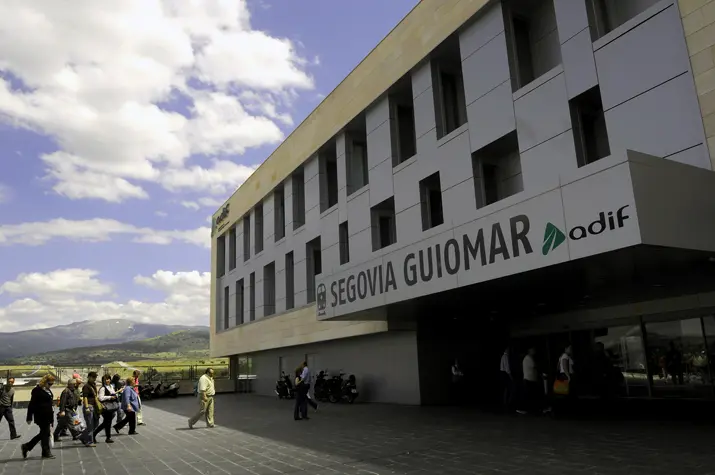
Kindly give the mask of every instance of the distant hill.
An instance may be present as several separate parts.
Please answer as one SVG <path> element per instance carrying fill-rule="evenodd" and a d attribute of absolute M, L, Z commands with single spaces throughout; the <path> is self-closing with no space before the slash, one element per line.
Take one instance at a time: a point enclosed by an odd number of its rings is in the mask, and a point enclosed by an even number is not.
<path fill-rule="evenodd" d="M 9 363 L 38 364 L 47 364 L 60 366 L 67 365 L 93 365 L 104 364 L 116 361 L 123 361 L 128 362 L 147 359 L 158 360 L 195 359 L 207 358 L 209 354 L 209 329 L 202 329 L 182 330 L 159 336 L 142 340 L 115 344 L 67 349 L 37 354 L 16 359 Z"/>
<path fill-rule="evenodd" d="M 24 331 L 11 333 L 0 333 L 0 362 L 11 360 L 15 362 L 26 359 L 25 357 L 41 352 L 51 352 L 80 347 L 88 347 L 114 345 L 129 342 L 139 341 L 166 335 L 183 330 L 200 331 L 208 332 L 208 327 L 196 327 L 176 325 L 168 325 L 136 322 L 124 319 L 89 321 L 77 322 L 45 329 Z"/>

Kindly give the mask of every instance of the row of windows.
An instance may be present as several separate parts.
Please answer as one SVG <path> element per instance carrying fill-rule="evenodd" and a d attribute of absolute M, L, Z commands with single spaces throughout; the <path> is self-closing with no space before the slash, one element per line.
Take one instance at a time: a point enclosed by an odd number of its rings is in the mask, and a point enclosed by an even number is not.
<path fill-rule="evenodd" d="M 553 0 L 514 0 L 503 2 L 508 51 L 513 91 L 520 89 L 561 63 L 560 46 L 556 27 Z M 430 54 L 438 140 L 467 122 L 465 92 L 459 38 L 455 33 Z M 515 131 L 472 154 L 477 207 L 486 206 L 523 190 L 518 142 Z M 569 101 L 578 165 L 583 166 L 611 154 L 599 88 L 595 88 Z M 388 95 L 393 167 L 416 155 L 415 113 L 411 78 L 409 74 L 391 88 Z M 363 112 L 345 128 L 345 179 L 348 196 L 369 184 L 366 118 Z M 658 1 L 654 0 L 580 0 L 586 2 L 594 41 Z M 320 206 L 321 213 L 338 204 L 337 139 L 333 138 L 318 151 Z M 371 209 L 374 251 L 395 243 L 397 239 L 394 199 L 390 198 Z M 439 177 L 438 173 L 419 182 L 424 230 L 440 225 L 444 221 Z M 243 262 L 264 250 L 264 222 L 263 203 L 259 202 L 243 219 Z M 302 165 L 290 177 L 292 188 L 292 219 L 294 232 L 305 224 L 305 176 Z M 285 237 L 286 220 L 284 183 L 274 189 L 274 240 L 279 241 Z M 234 226 L 228 233 L 228 247 L 223 236 L 219 238 L 218 277 L 225 275 L 225 246 L 229 249 L 229 271 L 236 267 L 236 230 Z M 340 264 L 349 263 L 348 226 L 346 221 L 340 225 Z M 251 215 L 256 222 L 251 227 Z"/>

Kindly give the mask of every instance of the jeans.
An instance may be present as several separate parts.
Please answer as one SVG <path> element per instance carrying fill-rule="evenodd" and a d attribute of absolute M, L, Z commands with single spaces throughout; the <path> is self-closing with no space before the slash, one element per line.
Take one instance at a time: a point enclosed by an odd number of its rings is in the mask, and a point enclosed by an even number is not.
<path fill-rule="evenodd" d="M 42 455 L 47 456 L 51 454 L 50 446 L 51 426 L 50 421 L 44 424 L 40 425 L 39 424 L 40 432 L 27 443 L 25 447 L 28 452 L 32 450 L 40 442 L 42 449 Z"/>
<path fill-rule="evenodd" d="M 96 442 L 96 435 L 103 430 L 105 431 L 105 435 L 107 440 L 111 439 L 112 422 L 114 418 L 116 411 L 103 411 L 102 416 L 102 424 L 95 428 L 93 434 Z"/>
<path fill-rule="evenodd" d="M 296 389 L 296 398 L 294 410 L 294 419 L 298 420 L 307 418 L 307 393 L 303 385 L 299 385 Z"/>
<path fill-rule="evenodd" d="M 129 426 L 129 434 L 133 434 L 136 433 L 136 419 L 137 413 L 132 411 L 128 411 L 124 413 L 125 417 L 114 426 L 115 430 L 118 431 L 122 430 L 128 423 Z"/>
<path fill-rule="evenodd" d="M 92 406 L 84 409 L 84 418 L 86 427 L 80 436 L 80 441 L 86 445 L 94 443 L 95 412 L 95 410 Z"/>
<path fill-rule="evenodd" d="M 10 434 L 11 438 L 15 438 L 17 435 L 12 406 L 0 406 L 0 423 L 4 417 L 7 421 L 9 426 Z"/>

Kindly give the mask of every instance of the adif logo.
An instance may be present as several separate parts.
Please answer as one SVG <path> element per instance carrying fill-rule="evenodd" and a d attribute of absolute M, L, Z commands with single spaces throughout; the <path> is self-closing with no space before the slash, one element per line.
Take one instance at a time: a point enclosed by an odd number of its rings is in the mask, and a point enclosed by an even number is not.
<path fill-rule="evenodd" d="M 553 224 L 549 222 L 546 226 L 545 229 L 542 248 L 542 254 L 545 256 L 549 254 L 552 250 L 554 250 L 559 247 L 566 239 L 565 234 Z"/>
<path fill-rule="evenodd" d="M 317 310 L 320 315 L 324 314 L 327 304 L 327 295 L 326 286 L 322 283 L 317 286 Z"/>

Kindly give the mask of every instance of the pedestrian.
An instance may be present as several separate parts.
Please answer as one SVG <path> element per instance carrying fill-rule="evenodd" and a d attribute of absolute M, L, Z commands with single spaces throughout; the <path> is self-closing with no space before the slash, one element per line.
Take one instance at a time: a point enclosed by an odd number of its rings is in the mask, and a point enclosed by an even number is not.
<path fill-rule="evenodd" d="M 198 394 L 200 407 L 198 412 L 188 420 L 189 427 L 191 430 L 201 417 L 205 415 L 207 427 L 212 428 L 214 427 L 214 401 L 215 391 L 213 375 L 214 377 L 214 371 L 212 368 L 208 368 L 198 381 Z"/>
<path fill-rule="evenodd" d="M 85 429 L 80 437 L 81 442 L 87 447 L 95 447 L 96 443 L 94 437 L 94 429 L 97 425 L 99 417 L 96 384 L 97 373 L 93 371 L 88 373 L 87 380 L 82 389 L 82 400 L 83 412 L 85 423 Z"/>
<path fill-rule="evenodd" d="M 27 443 L 21 445 L 22 456 L 26 459 L 29 452 L 33 450 L 36 445 L 40 442 L 42 450 L 42 458 L 53 459 L 55 458 L 51 451 L 50 441 L 51 431 L 54 421 L 54 397 L 51 388 L 55 381 L 55 377 L 50 374 L 46 374 L 31 392 L 31 398 L 28 407 L 26 420 L 29 426 L 33 422 L 40 428 L 40 432 Z"/>
<path fill-rule="evenodd" d="M 115 374 L 112 378 L 112 386 L 114 389 L 118 399 L 118 401 L 121 401 L 121 394 L 123 390 L 124 385 L 124 381 L 121 380 L 121 376 L 119 374 Z M 117 411 L 117 423 L 121 422 L 121 421 L 125 416 L 123 409 L 121 404 L 119 404 L 119 408 Z"/>
<path fill-rule="evenodd" d="M 301 376 L 304 370 L 300 367 L 295 370 L 295 376 L 296 398 L 294 409 L 294 420 L 308 420 L 307 411 L 307 394 L 304 382 Z"/>
<path fill-rule="evenodd" d="M 523 398 L 522 407 L 516 411 L 521 414 L 526 414 L 529 412 L 547 411 L 544 408 L 544 386 L 543 379 L 538 368 L 536 357 L 536 349 L 532 346 L 528 351 L 522 362 L 523 380 Z"/>
<path fill-rule="evenodd" d="M 129 435 L 136 435 L 136 416 L 141 410 L 141 404 L 138 395 L 131 389 L 135 379 L 131 377 L 126 380 L 126 390 L 121 392 L 121 407 L 125 414 L 124 418 L 113 427 L 118 434 L 123 429 L 125 425 L 129 424 Z"/>
<path fill-rule="evenodd" d="M 9 425 L 10 435 L 10 439 L 12 440 L 20 438 L 21 436 L 17 434 L 16 428 L 14 420 L 13 409 L 15 391 L 14 388 L 15 378 L 9 377 L 5 385 L 0 388 L 0 423 L 4 417 Z"/>
<path fill-rule="evenodd" d="M 142 408 L 140 391 L 139 384 L 139 377 L 141 372 L 138 370 L 133 370 L 133 382 L 132 387 L 137 395 L 139 403 L 139 410 L 136 414 L 137 425 L 141 426 L 144 425 L 141 408 Z"/>
<path fill-rule="evenodd" d="M 96 444 L 96 437 L 103 429 L 105 433 L 105 443 L 114 443 L 111 437 L 112 422 L 117 411 L 120 405 L 114 389 L 111 383 L 111 377 L 107 374 L 102 377 L 102 384 L 98 392 L 97 396 L 101 409 L 102 419 L 102 423 L 94 429 L 93 436 Z"/>
<path fill-rule="evenodd" d="M 464 395 L 464 375 L 457 359 L 455 359 L 453 364 L 451 368 L 452 382 L 452 395 L 454 402 L 459 403 L 461 402 Z"/>
<path fill-rule="evenodd" d="M 311 384 L 311 374 L 309 366 L 308 368 L 308 363 L 304 360 L 302 371 L 300 376 L 301 380 L 305 386 L 306 401 L 316 412 L 318 408 L 318 403 L 313 399 L 312 399 L 310 394 Z"/>
<path fill-rule="evenodd" d="M 79 434 L 75 426 L 76 409 L 77 405 L 75 389 L 76 383 L 76 379 L 69 379 L 66 387 L 62 392 L 60 396 L 59 408 L 57 420 L 58 423 L 55 429 L 53 436 L 54 442 L 59 442 L 62 434 L 68 431 L 72 434 L 74 441 L 78 438 Z"/>
<path fill-rule="evenodd" d="M 511 368 L 510 349 L 507 347 L 502 355 L 500 363 L 500 377 L 502 389 L 502 402 L 504 411 L 507 412 L 511 409 L 515 398 L 515 386 Z"/>

